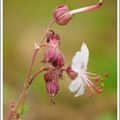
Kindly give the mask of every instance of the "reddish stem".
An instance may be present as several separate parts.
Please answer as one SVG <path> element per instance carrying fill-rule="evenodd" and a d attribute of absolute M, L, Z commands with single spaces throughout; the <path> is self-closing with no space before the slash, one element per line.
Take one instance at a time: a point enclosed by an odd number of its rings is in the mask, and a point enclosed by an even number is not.
<path fill-rule="evenodd" d="M 29 82 L 29 87 L 33 81 L 40 73 L 49 69 L 50 68 L 44 68 L 41 70 L 36 71 L 36 72 L 31 78 Z"/>
<path fill-rule="evenodd" d="M 12 117 L 14 112 L 12 112 L 11 108 L 8 115 L 8 119 L 6 120 L 12 120 Z"/>
<path fill-rule="evenodd" d="M 41 42 L 40 42 L 37 49 L 36 47 L 33 53 L 32 58 L 28 72 L 27 78 L 25 82 L 23 90 L 21 94 L 14 107 L 11 111 L 11 108 L 8 116 L 8 120 L 12 120 L 13 115 L 16 110 L 17 112 L 17 108 L 18 109 L 20 105 L 24 105 L 24 102 L 27 95 L 28 89 L 30 86 L 34 78 L 40 73 L 42 72 L 40 70 L 39 72 L 35 74 L 36 75 L 32 77 L 32 81 L 30 78 L 33 66 L 38 52 L 40 47 L 50 46 L 49 45 L 49 44 L 44 43 L 46 44 L 41 44 Z M 44 40 L 47 32 L 48 32 L 50 28 L 55 21 L 56 20 L 52 20 L 48 26 L 48 27 L 44 35 L 43 36 L 42 40 Z M 30 85 L 29 83 L 30 80 Z"/>

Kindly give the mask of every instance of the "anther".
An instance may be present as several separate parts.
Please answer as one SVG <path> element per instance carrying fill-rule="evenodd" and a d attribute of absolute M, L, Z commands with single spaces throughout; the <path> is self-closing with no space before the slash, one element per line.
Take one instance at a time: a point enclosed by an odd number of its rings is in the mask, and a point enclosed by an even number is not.
<path fill-rule="evenodd" d="M 101 77 L 96 77 L 95 80 L 95 82 L 99 82 L 100 78 Z"/>
<path fill-rule="evenodd" d="M 107 73 L 108 72 L 104 73 L 104 76 L 108 77 L 110 75 Z"/>

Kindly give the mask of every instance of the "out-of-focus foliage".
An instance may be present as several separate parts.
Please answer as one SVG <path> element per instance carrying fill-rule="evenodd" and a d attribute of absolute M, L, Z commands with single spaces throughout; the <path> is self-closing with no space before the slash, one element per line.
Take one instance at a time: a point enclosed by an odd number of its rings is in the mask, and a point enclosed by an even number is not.
<path fill-rule="evenodd" d="M 109 78 L 105 79 L 105 87 L 104 91 L 101 95 L 97 95 L 91 98 L 90 99 L 86 94 L 78 98 L 74 98 L 74 94 L 71 94 L 67 88 L 71 80 L 65 75 L 64 80 L 60 80 L 60 90 L 59 94 L 55 97 L 56 105 L 50 106 L 49 103 L 49 98 L 46 92 L 45 88 L 45 84 L 43 80 L 43 75 L 36 78 L 32 86 L 27 100 L 27 104 L 29 104 L 29 112 L 24 119 L 39 120 L 74 120 L 116 120 L 117 103 L 117 99 L 116 95 L 117 91 L 117 32 L 117 19 L 116 12 L 117 8 L 116 4 L 116 0 L 104 0 L 103 3 L 104 5 L 99 9 L 95 11 L 91 11 L 78 14 L 74 16 L 71 22 L 67 25 L 62 27 L 57 25 L 52 26 L 56 32 L 60 33 L 61 37 L 61 49 L 65 56 L 66 62 L 66 66 L 71 63 L 71 60 L 75 52 L 80 49 L 80 47 L 83 41 L 87 43 L 90 51 L 90 58 L 88 68 L 89 71 L 97 73 L 103 73 L 107 71 L 110 75 Z M 16 100 L 22 89 L 23 83 L 26 77 L 30 60 L 32 54 L 33 48 L 33 43 L 39 41 L 41 38 L 49 21 L 51 20 L 52 16 L 52 12 L 55 6 L 59 4 L 64 2 L 64 0 L 3 0 L 4 14 L 4 39 L 3 43 L 4 51 L 4 118 L 5 120 L 8 111 L 9 103 Z M 70 8 L 73 9 L 84 6 L 93 4 L 99 1 L 94 0 L 88 1 L 82 0 L 67 0 L 67 4 L 69 4 Z M 43 55 L 44 50 L 41 50 L 37 59 L 35 65 L 34 71 L 40 68 L 41 64 L 40 62 Z"/>

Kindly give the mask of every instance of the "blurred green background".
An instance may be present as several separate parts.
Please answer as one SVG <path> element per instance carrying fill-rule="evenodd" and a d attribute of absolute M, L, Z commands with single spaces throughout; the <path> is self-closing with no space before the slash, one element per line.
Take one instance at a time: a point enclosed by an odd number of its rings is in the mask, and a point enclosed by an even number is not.
<path fill-rule="evenodd" d="M 87 120 L 117 120 L 117 14 L 117 4 L 116 0 L 103 0 L 103 6 L 99 9 L 95 11 L 91 11 L 82 13 L 75 15 L 70 23 L 65 26 L 59 26 L 55 24 L 52 28 L 56 31 L 61 35 L 61 45 L 60 49 L 64 53 L 66 61 L 66 66 L 71 63 L 71 60 L 76 51 L 79 50 L 81 45 L 83 41 L 87 43 L 90 53 L 90 58 L 88 66 L 88 71 L 96 73 L 100 73 L 102 74 L 107 71 L 111 75 L 105 81 L 105 85 L 104 92 L 100 95 L 95 95 L 94 97 L 90 98 L 86 95 L 76 98 L 74 96 L 68 89 L 68 86 L 71 81 L 65 74 L 64 80 L 60 80 L 60 90 L 59 94 L 55 97 L 56 105 L 49 106 L 49 98 L 46 92 L 45 85 L 42 76 L 37 77 L 32 86 L 30 92 L 28 96 L 27 103 L 30 109 L 28 113 L 24 116 L 23 120 Z M 4 8 L 4 39 L 3 43 L 4 49 L 4 119 L 6 119 L 10 102 L 15 101 L 18 97 L 22 89 L 23 83 L 27 72 L 33 49 L 33 43 L 40 40 L 48 24 L 52 17 L 52 12 L 56 5 L 64 3 L 64 0 L 3 0 Z M 67 0 L 67 4 L 73 9 L 81 7 L 88 5 L 92 5 L 98 2 L 97 0 Z M 38 56 L 36 61 L 34 70 L 39 69 L 41 65 L 40 60 L 42 59 L 44 50 L 41 50 Z"/>

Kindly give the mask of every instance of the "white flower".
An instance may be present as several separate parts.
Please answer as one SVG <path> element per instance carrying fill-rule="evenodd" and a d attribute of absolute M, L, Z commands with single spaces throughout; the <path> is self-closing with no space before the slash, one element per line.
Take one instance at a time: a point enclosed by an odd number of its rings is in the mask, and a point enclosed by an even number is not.
<path fill-rule="evenodd" d="M 69 86 L 69 90 L 72 92 L 76 92 L 77 90 L 77 94 L 74 96 L 76 97 L 84 94 L 85 88 L 86 87 L 88 87 L 91 91 L 90 95 L 91 94 L 96 92 L 98 93 L 102 92 L 102 89 L 98 87 L 96 87 L 90 79 L 96 79 L 94 80 L 101 78 L 101 77 L 96 74 L 94 74 L 87 72 L 87 66 L 89 58 L 89 51 L 86 44 L 84 43 L 83 43 L 80 51 L 76 52 L 75 56 L 73 57 L 71 66 L 72 70 L 78 74 L 76 78 L 71 82 Z"/>

